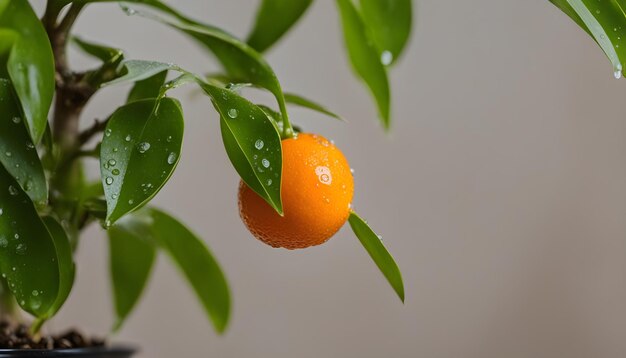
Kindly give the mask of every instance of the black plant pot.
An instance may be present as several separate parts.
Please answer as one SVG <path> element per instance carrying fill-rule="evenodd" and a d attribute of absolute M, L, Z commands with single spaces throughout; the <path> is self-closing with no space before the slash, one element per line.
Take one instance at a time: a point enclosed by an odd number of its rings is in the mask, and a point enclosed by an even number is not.
<path fill-rule="evenodd" d="M 38 357 L 45 358 L 63 358 L 67 357 L 78 358 L 130 358 L 136 353 L 136 349 L 125 347 L 97 347 L 95 348 L 63 349 L 48 350 L 38 349 L 32 349 L 28 350 L 24 349 L 0 349 L 0 358 L 34 358 Z"/>

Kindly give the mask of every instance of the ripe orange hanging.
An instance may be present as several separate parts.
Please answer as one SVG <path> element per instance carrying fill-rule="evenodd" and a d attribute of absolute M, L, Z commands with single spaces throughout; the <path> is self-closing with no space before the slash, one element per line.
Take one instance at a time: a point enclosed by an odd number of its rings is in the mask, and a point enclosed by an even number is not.
<path fill-rule="evenodd" d="M 349 217 L 354 187 L 353 177 L 347 160 L 336 146 L 322 136 L 310 134 L 300 134 L 296 137 L 282 141 L 283 165 L 281 192 L 284 216 L 280 216 L 269 204 L 242 181 L 239 188 L 239 209 L 242 220 L 253 235 L 270 246 L 291 249 L 304 248 L 324 243 L 340 229 Z"/>

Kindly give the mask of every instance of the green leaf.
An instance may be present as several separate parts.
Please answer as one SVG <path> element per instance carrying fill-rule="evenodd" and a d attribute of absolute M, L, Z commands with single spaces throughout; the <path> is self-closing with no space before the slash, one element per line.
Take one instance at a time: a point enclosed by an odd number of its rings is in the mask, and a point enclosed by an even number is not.
<path fill-rule="evenodd" d="M 613 65 L 614 76 L 619 79 L 622 75 L 626 61 L 626 43 L 622 40 L 626 38 L 626 2 L 623 0 L 549 0 L 562 10 L 592 36 L 605 53 Z"/>
<path fill-rule="evenodd" d="M 149 223 L 142 221 L 140 216 L 130 216 L 120 221 L 108 230 L 109 242 L 109 257 L 111 280 L 114 298 L 116 318 L 113 330 L 118 330 L 122 325 L 139 300 L 146 285 L 155 260 L 156 252 L 154 243 L 150 241 Z"/>
<path fill-rule="evenodd" d="M 285 99 L 287 103 L 295 105 L 312 110 L 343 121 L 344 119 L 340 116 L 330 111 L 321 105 L 317 103 L 298 95 L 289 93 L 285 93 Z"/>
<path fill-rule="evenodd" d="M 138 14 L 161 22 L 190 36 L 201 44 L 206 49 L 214 54 L 231 77 L 236 78 L 239 83 L 249 82 L 268 90 L 275 96 L 284 117 L 288 116 L 281 86 L 274 72 L 270 66 L 256 50 L 244 42 L 216 27 L 201 23 L 186 16 L 160 1 L 154 0 L 128 0 L 124 3 L 132 3 L 151 7 L 171 16 L 177 20 L 167 19 L 139 11 L 123 6 L 124 10 L 130 15 Z M 111 84 L 128 81 L 130 79 L 135 81 L 146 78 L 161 71 L 156 71 L 142 78 L 130 78 L 116 80 L 108 83 Z M 75 0 L 74 3 L 83 4 L 99 2 L 110 2 L 115 0 Z M 60 4 L 69 4 L 70 0 L 60 0 Z M 169 68 L 161 68 L 165 70 Z"/>
<path fill-rule="evenodd" d="M 111 117 L 106 128 L 100 152 L 101 179 L 103 183 L 107 205 L 107 216 L 106 225 L 109 226 L 124 215 L 142 206 L 155 196 L 172 174 L 179 160 L 182 144 L 184 124 L 182 110 L 178 101 L 169 97 L 161 100 L 151 99 L 133 102 L 120 107 Z"/>
<path fill-rule="evenodd" d="M 0 162 L 27 193 L 37 205 L 45 205 L 48 197 L 48 189 L 43 167 L 35 147 L 23 122 L 19 103 L 16 98 L 9 80 L 0 78 L 0 113 L 3 113 L 0 117 Z"/>
<path fill-rule="evenodd" d="M 71 39 L 73 43 L 84 52 L 104 62 L 113 62 L 119 59 L 123 58 L 123 51 L 119 49 L 101 45 L 86 41 L 79 37 L 75 36 Z"/>
<path fill-rule="evenodd" d="M 45 216 L 43 220 L 54 242 L 59 266 L 59 287 L 56 299 L 48 311 L 46 315 L 39 318 L 48 319 L 55 315 L 65 302 L 69 295 L 73 286 L 75 275 L 75 264 L 73 260 L 71 244 L 67 234 L 60 223 L 50 216 Z"/>
<path fill-rule="evenodd" d="M 32 202 L 9 173 L 0 165 L 0 271 L 7 280 L 11 291 L 22 308 L 37 317 L 45 319 L 61 305 L 59 303 L 67 286 L 66 267 L 70 265 L 67 261 L 67 255 L 59 238 L 51 233 L 39 216 Z"/>
<path fill-rule="evenodd" d="M 179 66 L 169 63 L 165 63 L 153 61 L 135 60 L 127 60 L 122 63 L 123 67 L 121 76 L 111 81 L 105 83 L 101 86 L 107 86 L 123 84 L 123 83 L 136 82 L 146 80 L 153 76 L 157 75 L 162 72 L 169 70 L 180 70 Z"/>
<path fill-rule="evenodd" d="M 282 215 L 282 204 L 280 195 L 282 167 L 282 151 L 280 134 L 262 109 L 232 91 L 205 83 L 199 82 L 203 90 L 210 96 L 215 107 L 220 115 L 220 124 L 223 140 L 228 157 L 244 182 L 271 205 L 276 211 Z"/>
<path fill-rule="evenodd" d="M 411 32 L 412 14 L 412 7 L 411 0 L 360 0 L 360 7 L 364 22 L 367 26 L 372 39 L 378 48 L 381 61 L 384 65 L 391 65 L 399 58 L 409 38 Z"/>
<path fill-rule="evenodd" d="M 359 240 L 390 284 L 403 303 L 404 301 L 404 287 L 400 270 L 391 255 L 384 246 L 379 236 L 376 235 L 363 219 L 359 217 L 356 213 L 352 212 L 349 218 L 349 222 L 352 229 Z"/>
<path fill-rule="evenodd" d="M 195 21 L 175 11 L 158 1 L 149 1 L 145 0 L 135 2 L 153 7 L 173 16 L 177 21 L 147 14 L 134 10 L 129 12 L 157 20 L 190 36 L 199 42 L 206 49 L 214 54 L 231 77 L 235 78 L 236 82 L 243 83 L 248 82 L 268 90 L 275 96 L 283 116 L 287 116 L 285 101 L 280 84 L 273 70 L 258 52 L 244 42 L 218 28 Z"/>
<path fill-rule="evenodd" d="M 284 123 L 282 119 L 282 116 L 277 112 L 273 110 L 273 109 L 261 104 L 257 104 L 257 105 L 266 115 L 270 120 L 278 132 L 279 133 L 283 133 L 282 129 L 284 128 Z M 286 139 L 281 136 L 281 140 Z"/>
<path fill-rule="evenodd" d="M 230 314 L 230 293 L 226 279 L 218 263 L 202 241 L 176 219 L 161 211 L 154 209 L 150 209 L 150 214 L 152 218 L 152 231 L 157 241 L 179 267 L 193 288 L 208 315 L 212 321 L 216 330 L 221 333 L 226 329 Z"/>
<path fill-rule="evenodd" d="M 297 22 L 310 6 L 313 0 L 263 0 L 256 16 L 256 21 L 253 29 L 248 38 L 247 43 L 258 51 L 263 52 L 275 43 Z"/>
<path fill-rule="evenodd" d="M 386 69 L 382 62 L 374 42 L 370 37 L 365 22 L 351 0 L 337 0 L 337 4 L 341 14 L 345 44 L 353 68 L 360 78 L 367 84 L 377 103 L 380 118 L 385 129 L 389 129 L 390 125 L 390 92 Z"/>
<path fill-rule="evenodd" d="M 134 86 L 131 90 L 129 94 L 127 99 L 127 103 L 128 103 L 140 100 L 159 97 L 161 90 L 161 88 L 165 82 L 168 72 L 169 71 L 162 71 L 147 78 L 143 80 L 136 82 Z"/>
<path fill-rule="evenodd" d="M 16 91 L 26 118 L 26 122 L 31 138 L 35 144 L 38 144 L 46 128 L 48 112 L 50 108 L 55 88 L 55 73 L 53 56 L 51 46 L 42 24 L 31 7 L 27 0 L 0 0 L 0 28 L 9 28 L 19 35 L 15 39 L 6 65 L 8 73 Z M 3 62 L 0 66 L 4 66 Z"/>
<path fill-rule="evenodd" d="M 20 36 L 17 32 L 10 29 L 0 28 L 0 63 L 4 66 L 0 66 L 0 76 L 8 78 L 9 77 L 8 72 L 4 65 L 5 64 L 8 62 L 8 57 L 15 41 Z M 0 8 L 0 14 L 3 12 Z"/>

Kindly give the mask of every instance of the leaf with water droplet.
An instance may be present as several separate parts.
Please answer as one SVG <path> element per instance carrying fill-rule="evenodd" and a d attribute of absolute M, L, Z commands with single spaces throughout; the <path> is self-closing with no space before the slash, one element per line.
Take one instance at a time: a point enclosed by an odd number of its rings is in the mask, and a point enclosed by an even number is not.
<path fill-rule="evenodd" d="M 38 317 L 41 319 L 48 319 L 55 315 L 65 302 L 69 295 L 73 286 L 75 275 L 75 264 L 72 255 L 73 254 L 71 244 L 68 236 L 62 225 L 55 219 L 49 216 L 44 216 L 43 221 L 51 235 L 55 245 L 56 253 L 54 260 L 59 266 L 59 272 L 60 282 L 55 301 L 44 316 Z M 31 298 L 31 304 L 35 307 L 41 307 L 42 299 L 42 295 L 49 293 L 43 288 L 39 288 L 39 295 L 33 294 L 37 298 Z M 32 292 L 36 292 L 34 289 Z"/>
<path fill-rule="evenodd" d="M 161 17 L 151 14 L 144 14 L 141 10 L 136 13 L 161 22 L 190 36 L 201 44 L 218 59 L 230 77 L 234 78 L 236 83 L 250 83 L 268 90 L 273 94 L 281 110 L 283 116 L 288 116 L 281 86 L 276 75 L 271 67 L 258 52 L 241 40 L 218 28 L 191 19 L 174 10 L 160 1 L 140 1 L 128 1 L 147 5 L 172 16 L 174 19 Z"/>
<path fill-rule="evenodd" d="M 167 77 L 168 71 L 163 71 L 155 74 L 147 78 L 140 81 L 137 81 L 129 93 L 127 100 L 127 104 L 128 103 L 139 100 L 152 98 L 156 98 L 160 95 L 161 91 L 161 86 L 163 86 Z"/>
<path fill-rule="evenodd" d="M 39 216 L 35 207 L 27 195 L 18 185 L 9 173 L 0 165 L 0 186 L 5 188 L 12 186 L 16 188 L 18 194 L 12 195 L 6 190 L 0 190 L 0 202 L 3 206 L 3 213 L 0 217 L 0 233 L 5 234 L 9 233 L 18 239 L 7 241 L 5 249 L 0 250 L 0 271 L 6 278 L 10 284 L 11 291 L 24 310 L 43 320 L 52 315 L 64 300 L 59 299 L 65 287 L 67 278 L 65 267 L 69 259 L 71 263 L 71 250 L 68 243 L 64 247 L 62 242 L 58 243 L 55 236 Z M 33 290 L 44 291 L 33 301 L 30 294 Z"/>
<path fill-rule="evenodd" d="M 368 30 L 368 32 L 378 51 L 381 63 L 386 66 L 392 65 L 401 55 L 407 43 L 411 32 L 412 22 L 412 0 L 392 0 L 380 1 L 360 0 L 359 2 L 361 13 Z"/>
<path fill-rule="evenodd" d="M 33 142 L 37 144 L 41 139 L 46 129 L 48 112 L 50 108 L 55 88 L 55 74 L 53 54 L 48 36 L 41 22 L 31 7 L 28 1 L 15 1 L 1 0 L 0 5 L 0 26 L 4 31 L 1 48 L 11 47 L 6 65 L 6 69 L 11 80 L 25 116 L 26 126 Z M 8 36 L 6 31 L 14 32 L 12 36 Z"/>
<path fill-rule="evenodd" d="M 361 218 L 355 213 L 351 212 L 349 219 L 349 223 L 353 231 L 372 259 L 378 267 L 394 290 L 403 303 L 404 301 L 404 286 L 401 273 L 395 261 L 376 234 L 368 225 L 366 221 Z"/>
<path fill-rule="evenodd" d="M 589 34 L 590 34 L 602 49 L 613 65 L 613 73 L 616 78 L 620 78 L 626 63 L 626 46 L 619 46 L 626 34 L 626 7 L 623 1 L 572 0 L 549 0 L 569 16 Z"/>
<path fill-rule="evenodd" d="M 170 153 L 180 153 L 182 143 L 184 122 L 180 104 L 174 99 L 166 97 L 161 99 L 157 111 L 157 99 L 149 99 L 131 102 L 119 108 L 111 117 L 107 125 L 111 132 L 109 137 L 104 136 L 100 151 L 101 161 L 101 172 L 107 205 L 107 221 L 112 224 L 124 215 L 142 206 L 154 197 L 166 182 L 175 169 L 179 156 L 174 157 L 171 164 L 168 160 Z M 149 188 L 142 188 L 141 184 L 148 179 L 153 185 Z M 129 150 L 113 150 L 120 147 L 128 147 Z M 115 161 L 115 167 L 110 166 L 111 160 Z M 173 138 L 169 141 L 163 139 L 169 137 Z"/>
<path fill-rule="evenodd" d="M 0 119 L 0 153 L 5 154 L 0 156 L 0 162 L 14 178 L 19 178 L 19 185 L 27 191 L 32 200 L 39 205 L 47 202 L 48 194 L 48 187 L 42 164 L 36 150 L 31 150 L 34 146 L 23 122 L 14 123 L 13 118 L 19 118 L 20 112 L 20 107 L 12 87 L 11 82 L 7 79 L 0 78 Z"/>
<path fill-rule="evenodd" d="M 180 70 L 179 66 L 169 63 L 164 63 L 155 61 L 133 60 L 127 60 L 122 63 L 123 67 L 121 72 L 121 76 L 111 81 L 104 83 L 103 86 L 109 86 L 122 84 L 132 82 L 136 82 L 146 80 L 165 71 L 172 70 Z"/>
<path fill-rule="evenodd" d="M 274 125 L 262 109 L 235 93 L 223 88 L 200 82 L 199 84 L 207 95 L 211 97 L 215 107 L 220 114 L 220 126 L 224 144 L 228 157 L 242 179 L 246 184 L 269 203 L 277 212 L 282 214 L 282 204 L 280 194 L 280 176 L 276 181 L 276 185 L 267 185 L 267 179 L 271 175 L 269 171 L 259 171 L 254 157 L 258 152 L 258 147 L 273 150 L 267 154 L 267 160 L 272 163 L 279 173 L 282 166 L 282 155 L 281 138 Z M 238 116 L 246 120 L 233 119 L 228 115 L 228 111 L 237 108 Z"/>
<path fill-rule="evenodd" d="M 380 60 L 380 51 L 375 45 L 366 23 L 364 19 L 352 0 L 337 0 L 337 5 L 339 9 L 341 16 L 344 38 L 344 42 L 353 68 L 359 76 L 367 85 L 376 101 L 380 118 L 385 129 L 389 129 L 390 125 L 390 90 L 387 75 L 387 70 Z"/>

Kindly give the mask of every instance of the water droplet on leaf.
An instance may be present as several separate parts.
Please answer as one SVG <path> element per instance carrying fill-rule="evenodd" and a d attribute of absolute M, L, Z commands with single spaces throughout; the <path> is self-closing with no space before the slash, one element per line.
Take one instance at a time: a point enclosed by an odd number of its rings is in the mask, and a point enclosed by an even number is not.
<path fill-rule="evenodd" d="M 149 150 L 151 146 L 150 143 L 146 142 L 141 142 L 143 143 L 138 144 L 138 150 L 140 153 L 144 153 L 148 151 Z"/>
<path fill-rule="evenodd" d="M 390 65 L 393 60 L 393 54 L 389 51 L 383 51 L 381 55 L 381 63 L 386 66 Z"/>
<path fill-rule="evenodd" d="M 177 154 L 173 152 L 172 152 L 168 155 L 167 162 L 168 164 L 172 165 L 176 162 L 177 156 Z"/>
<path fill-rule="evenodd" d="M 256 140 L 255 144 L 255 148 L 259 150 L 260 150 L 264 147 L 264 143 L 263 140 L 259 139 L 257 140 Z"/>
<path fill-rule="evenodd" d="M 25 244 L 21 243 L 16 246 L 16 253 L 20 255 L 21 255 L 25 254 L 27 250 L 27 246 Z"/>

